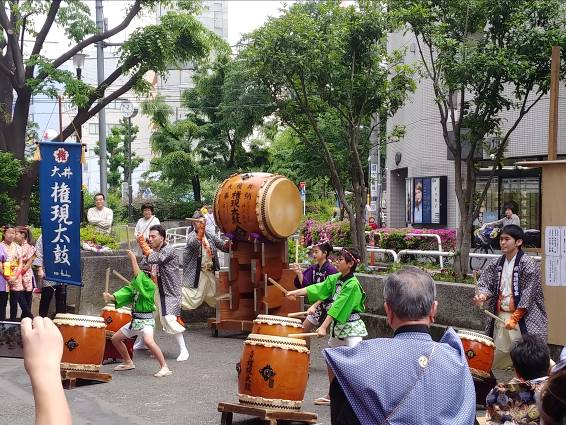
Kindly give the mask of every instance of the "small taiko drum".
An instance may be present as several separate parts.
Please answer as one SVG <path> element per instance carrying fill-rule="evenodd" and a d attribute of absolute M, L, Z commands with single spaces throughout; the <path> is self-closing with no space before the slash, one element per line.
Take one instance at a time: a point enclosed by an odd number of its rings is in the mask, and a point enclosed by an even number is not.
<path fill-rule="evenodd" d="M 54 322 L 59 329 L 63 337 L 64 344 L 61 365 L 61 370 L 99 372 L 103 358 L 105 346 L 105 339 L 106 325 L 102 317 L 67 314 L 56 314 Z"/>
<path fill-rule="evenodd" d="M 238 380 L 238 396 L 241 404 L 272 409 L 293 410 L 300 410 L 304 396 L 308 379 L 309 353 L 305 340 L 268 335 L 250 334 L 244 343 L 244 348 L 240 363 L 237 364 Z"/>
<path fill-rule="evenodd" d="M 495 346 L 493 339 L 483 334 L 467 330 L 459 330 L 458 334 L 461 339 L 465 354 L 471 371 L 478 375 L 482 375 L 489 374 L 492 369 L 495 351 Z"/>
<path fill-rule="evenodd" d="M 298 319 L 280 316 L 268 315 L 258 315 L 256 319 L 253 322 L 252 334 L 272 335 L 277 336 L 286 337 L 292 334 L 303 333 L 303 328 L 302 321 Z"/>
<path fill-rule="evenodd" d="M 216 223 L 224 233 L 232 233 L 237 240 L 247 240 L 251 233 L 255 233 L 273 241 L 285 239 L 294 233 L 300 223 L 303 209 L 299 192 L 295 184 L 284 176 L 265 173 L 234 174 L 221 184 L 215 195 L 213 212 Z"/>
<path fill-rule="evenodd" d="M 114 304 L 107 304 L 102 310 L 101 315 L 106 325 L 106 329 L 109 331 L 116 332 L 121 329 L 124 325 L 129 323 L 132 319 L 131 309 L 126 307 L 122 308 L 116 309 Z"/>

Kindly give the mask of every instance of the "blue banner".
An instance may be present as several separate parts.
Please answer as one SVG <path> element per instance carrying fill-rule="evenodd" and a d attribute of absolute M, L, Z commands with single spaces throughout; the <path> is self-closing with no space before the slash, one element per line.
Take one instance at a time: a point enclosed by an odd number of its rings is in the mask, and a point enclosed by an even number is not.
<path fill-rule="evenodd" d="M 39 174 L 40 190 L 40 211 L 43 246 L 43 260 L 46 280 L 72 285 L 81 286 L 80 253 L 80 219 L 82 174 L 81 155 L 82 144 L 78 143 L 42 142 L 40 146 L 41 157 Z"/>

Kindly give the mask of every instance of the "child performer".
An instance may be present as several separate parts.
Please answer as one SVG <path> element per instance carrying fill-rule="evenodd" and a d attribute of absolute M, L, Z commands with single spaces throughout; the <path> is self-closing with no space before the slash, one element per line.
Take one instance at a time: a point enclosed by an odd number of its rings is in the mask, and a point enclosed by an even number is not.
<path fill-rule="evenodd" d="M 130 370 L 136 368 L 123 341 L 136 335 L 142 335 L 145 344 L 158 361 L 161 367 L 159 371 L 153 375 L 156 377 L 163 377 L 173 374 L 167 365 L 162 352 L 154 340 L 153 333 L 155 322 L 152 314 L 155 309 L 154 300 L 154 296 L 156 285 L 147 274 L 139 269 L 135 255 L 132 251 L 127 251 L 132 265 L 132 269 L 135 276 L 131 283 L 112 294 L 104 292 L 103 297 L 106 302 L 115 302 L 117 309 L 128 304 L 133 304 L 132 321 L 124 326 L 112 336 L 112 342 L 115 347 L 123 358 L 123 363 L 113 369 L 117 371 Z"/>
<path fill-rule="evenodd" d="M 295 288 L 304 288 L 313 284 L 322 282 L 329 276 L 337 273 L 339 271 L 328 261 L 328 256 L 333 249 L 328 240 L 323 240 L 314 245 L 312 249 L 312 255 L 317 263 L 310 266 L 303 272 L 298 264 L 291 267 L 297 275 L 294 281 Z M 323 301 L 318 299 L 307 311 L 308 315 L 303 323 L 304 332 L 312 332 L 316 327 L 321 325 L 327 316 L 327 312 L 332 302 L 331 297 Z"/>
<path fill-rule="evenodd" d="M 285 295 L 292 300 L 298 296 L 307 295 L 310 303 L 331 298 L 332 304 L 328 311 L 326 318 L 317 330 L 318 336 L 325 336 L 330 326 L 330 338 L 329 343 L 330 347 L 346 346 L 353 347 L 360 343 L 363 337 L 367 335 L 366 327 L 359 314 L 365 311 L 364 303 L 366 296 L 358 280 L 354 275 L 355 270 L 359 261 L 359 255 L 356 250 L 349 248 L 344 248 L 338 257 L 336 265 L 339 273 L 327 277 L 323 282 L 311 285 L 305 288 L 290 291 Z M 330 405 L 330 397 L 328 393 L 327 396 L 316 399 L 314 403 L 320 405 Z M 328 372 L 330 383 L 334 377 L 329 367 Z"/>

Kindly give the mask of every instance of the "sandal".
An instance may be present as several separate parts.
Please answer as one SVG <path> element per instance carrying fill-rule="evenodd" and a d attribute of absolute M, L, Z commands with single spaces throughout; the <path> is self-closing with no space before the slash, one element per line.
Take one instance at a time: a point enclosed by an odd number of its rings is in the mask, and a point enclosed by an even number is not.
<path fill-rule="evenodd" d="M 324 396 L 325 397 L 320 397 L 315 400 L 314 403 L 316 405 L 329 406 L 331 401 L 330 400 L 328 397 Z"/>
<path fill-rule="evenodd" d="M 134 364 L 123 364 L 123 363 L 118 365 L 112 370 L 117 371 L 123 371 L 136 369 Z"/>
<path fill-rule="evenodd" d="M 154 374 L 154 378 L 155 377 L 159 378 L 172 375 L 172 371 L 166 367 L 162 367 L 158 372 Z"/>

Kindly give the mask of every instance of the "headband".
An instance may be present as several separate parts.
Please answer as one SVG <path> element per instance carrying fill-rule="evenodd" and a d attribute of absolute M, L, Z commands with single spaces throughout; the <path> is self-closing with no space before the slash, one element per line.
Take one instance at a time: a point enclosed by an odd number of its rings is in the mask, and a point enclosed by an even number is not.
<path fill-rule="evenodd" d="M 356 264 L 360 263 L 360 259 L 358 259 L 348 250 L 344 248 L 342 250 L 342 256 L 344 253 L 348 255 L 352 258 L 352 261 Z"/>

